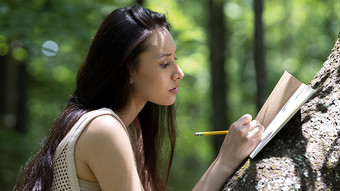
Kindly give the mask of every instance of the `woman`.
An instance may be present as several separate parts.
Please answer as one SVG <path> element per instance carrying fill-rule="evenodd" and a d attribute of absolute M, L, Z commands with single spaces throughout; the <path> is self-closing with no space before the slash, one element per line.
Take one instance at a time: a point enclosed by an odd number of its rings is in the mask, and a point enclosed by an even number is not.
<path fill-rule="evenodd" d="M 28 161 L 22 171 L 15 189 L 20 190 L 148 190 L 166 190 L 176 138 L 174 104 L 178 92 L 179 80 L 185 76 L 176 62 L 176 46 L 169 30 L 169 25 L 164 15 L 159 14 L 138 6 L 116 9 L 104 20 L 91 44 L 86 60 L 78 71 L 76 89 L 67 106 L 57 119 L 53 129 L 46 142 L 38 153 Z M 193 190 L 219 190 L 225 181 L 236 169 L 261 140 L 263 128 L 257 121 L 251 121 L 251 115 L 245 115 L 232 125 L 217 158 L 200 180 Z M 164 135 L 169 137 L 169 153 L 162 153 Z M 162 177 L 162 164 L 167 164 L 166 178 Z M 170 158 L 164 162 L 163 158 Z"/>

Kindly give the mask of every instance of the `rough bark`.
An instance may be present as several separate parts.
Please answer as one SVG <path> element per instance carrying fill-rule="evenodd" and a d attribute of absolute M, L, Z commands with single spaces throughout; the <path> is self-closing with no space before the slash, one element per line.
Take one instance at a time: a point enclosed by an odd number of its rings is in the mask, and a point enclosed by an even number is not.
<path fill-rule="evenodd" d="M 309 84 L 316 92 L 303 106 L 300 110 L 257 156 L 253 159 L 247 159 L 240 167 L 233 176 L 228 179 L 222 191 L 233 190 L 336 190 L 340 190 L 340 165 L 339 161 L 340 149 L 340 66 L 340 34 L 339 38 L 327 59 L 324 63 L 323 67 Z"/>

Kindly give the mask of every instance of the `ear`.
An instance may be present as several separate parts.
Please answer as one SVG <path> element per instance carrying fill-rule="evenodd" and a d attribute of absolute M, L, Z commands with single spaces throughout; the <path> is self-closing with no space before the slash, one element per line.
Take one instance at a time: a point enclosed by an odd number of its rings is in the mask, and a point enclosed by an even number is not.
<path fill-rule="evenodd" d="M 129 66 L 128 65 L 129 75 L 129 84 L 131 85 L 133 82 L 134 76 L 136 75 L 136 71 L 133 67 Z"/>

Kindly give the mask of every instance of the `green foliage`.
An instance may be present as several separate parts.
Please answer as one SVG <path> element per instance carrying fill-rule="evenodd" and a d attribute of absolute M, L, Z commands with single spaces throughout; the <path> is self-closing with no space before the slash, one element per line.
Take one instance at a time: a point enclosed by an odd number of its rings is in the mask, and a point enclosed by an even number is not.
<path fill-rule="evenodd" d="M 26 107 L 28 111 L 28 132 L 25 136 L 0 127 L 0 157 L 1 161 L 0 190 L 11 190 L 18 171 L 31 154 L 36 152 L 41 141 L 66 103 L 75 86 L 75 75 L 85 56 L 92 38 L 103 19 L 109 12 L 118 7 L 134 5 L 134 1 L 118 0 L 83 1 L 69 0 L 52 1 L 42 0 L 27 1 L 19 0 L 6 0 L 0 2 L 0 56 L 8 55 L 27 64 L 27 71 L 30 77 L 30 83 L 27 94 L 28 100 Z M 186 75 L 180 84 L 178 99 L 178 118 L 179 136 L 171 176 L 171 190 L 191 190 L 215 157 L 211 144 L 212 137 L 195 137 L 194 132 L 211 130 L 211 114 L 209 58 L 210 52 L 208 45 L 207 25 L 209 20 L 206 0 L 146 0 L 145 6 L 155 11 L 166 13 L 172 26 L 171 30 L 177 46 L 178 63 Z M 274 1 L 266 0 L 263 17 L 265 36 L 268 90 L 271 91 L 284 70 L 288 70 L 303 82 L 308 83 L 322 66 L 332 47 L 339 31 L 340 3 L 335 0 L 325 2 L 300 0 Z M 228 103 L 229 121 L 234 121 L 247 112 L 256 116 L 255 98 L 256 93 L 255 74 L 253 63 L 253 31 L 254 19 L 251 1 L 230 0 L 224 3 L 224 7 L 227 31 L 227 58 L 225 65 L 229 87 Z M 43 43 L 50 40 L 59 45 L 57 50 L 50 47 L 42 47 Z M 46 56 L 42 50 L 48 50 L 56 55 Z"/>
<path fill-rule="evenodd" d="M 0 164 L 1 171 L 0 172 L 0 186 L 1 184 L 0 190 L 13 190 L 14 181 L 16 180 L 19 170 L 24 163 L 28 160 L 28 156 L 32 154 L 31 151 L 36 151 L 39 147 L 36 140 L 32 141 L 32 134 L 25 135 L 19 134 L 11 130 L 7 130 L 0 127 L 0 152 L 1 150 L 0 159 L 1 163 Z"/>

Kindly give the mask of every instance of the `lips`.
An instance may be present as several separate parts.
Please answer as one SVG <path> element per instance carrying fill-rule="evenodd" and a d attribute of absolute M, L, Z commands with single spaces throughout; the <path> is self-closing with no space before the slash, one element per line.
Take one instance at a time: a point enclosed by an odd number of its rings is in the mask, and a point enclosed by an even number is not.
<path fill-rule="evenodd" d="M 179 85 L 176 85 L 175 87 L 169 90 L 171 92 L 175 94 L 179 93 L 178 92 L 178 89 Z"/>

